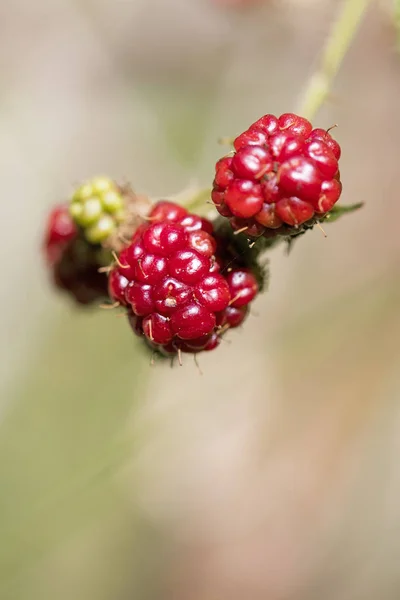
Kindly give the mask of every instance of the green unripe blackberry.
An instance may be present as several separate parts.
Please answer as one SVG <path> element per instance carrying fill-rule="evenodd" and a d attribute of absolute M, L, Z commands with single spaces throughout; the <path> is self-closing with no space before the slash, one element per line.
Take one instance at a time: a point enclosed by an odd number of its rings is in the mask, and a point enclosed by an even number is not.
<path fill-rule="evenodd" d="M 112 180 L 106 177 L 96 177 L 80 186 L 75 192 L 72 197 L 69 209 L 71 216 L 76 224 L 82 229 L 84 235 L 89 243 L 94 244 L 100 244 L 109 238 L 115 231 L 119 223 L 123 221 L 124 215 L 124 198 L 118 185 Z"/>

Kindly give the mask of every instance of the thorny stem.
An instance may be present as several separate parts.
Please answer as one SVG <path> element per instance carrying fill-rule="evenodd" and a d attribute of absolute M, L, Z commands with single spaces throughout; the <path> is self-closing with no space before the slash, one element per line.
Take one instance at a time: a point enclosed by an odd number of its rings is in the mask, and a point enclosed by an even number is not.
<path fill-rule="evenodd" d="M 333 25 L 326 44 L 321 56 L 319 68 L 312 76 L 306 89 L 299 107 L 298 113 L 310 120 L 312 120 L 329 95 L 332 83 L 340 67 L 348 49 L 355 35 L 369 3 L 372 0 L 344 0 L 343 5 L 337 19 Z M 400 0 L 396 0 L 399 16 L 400 20 Z"/>

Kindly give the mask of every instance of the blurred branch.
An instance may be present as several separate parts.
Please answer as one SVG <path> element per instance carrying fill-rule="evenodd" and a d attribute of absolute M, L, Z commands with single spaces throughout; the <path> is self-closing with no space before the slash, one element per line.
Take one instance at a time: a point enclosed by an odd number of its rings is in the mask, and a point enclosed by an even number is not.
<path fill-rule="evenodd" d="M 345 56 L 355 35 L 370 1 L 371 0 L 344 0 L 342 8 L 333 26 L 322 54 L 320 61 L 320 66 L 311 78 L 303 96 L 298 113 L 307 118 L 311 121 L 329 95 L 333 80 L 339 70 Z M 397 0 L 397 5 L 400 6 L 400 1 Z"/>
<path fill-rule="evenodd" d="M 400 50 L 400 0 L 394 0 L 394 17 L 397 34 L 397 45 L 399 52 Z"/>

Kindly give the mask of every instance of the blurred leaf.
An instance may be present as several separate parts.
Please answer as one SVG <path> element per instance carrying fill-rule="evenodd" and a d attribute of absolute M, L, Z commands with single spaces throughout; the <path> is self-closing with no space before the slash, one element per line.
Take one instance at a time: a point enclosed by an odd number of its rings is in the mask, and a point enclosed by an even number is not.
<path fill-rule="evenodd" d="M 113 484 L 113 475 L 132 449 L 124 435 L 124 427 L 132 409 L 142 396 L 148 357 L 134 341 L 128 327 L 113 315 L 86 312 L 67 315 L 57 324 L 51 336 L 43 342 L 38 339 L 37 352 L 30 366 L 29 372 L 15 398 L 10 398 L 8 411 L 3 419 L 0 436 L 0 530 L 2 534 L 0 553 L 0 596 L 5 598 L 8 583 L 22 571 L 33 565 L 42 555 L 107 508 L 115 506 L 117 491 Z"/>
<path fill-rule="evenodd" d="M 335 205 L 324 218 L 324 221 L 329 222 L 327 223 L 333 222 L 339 219 L 342 215 L 356 211 L 363 207 L 364 203 L 361 202 L 346 206 L 344 205 Z"/>

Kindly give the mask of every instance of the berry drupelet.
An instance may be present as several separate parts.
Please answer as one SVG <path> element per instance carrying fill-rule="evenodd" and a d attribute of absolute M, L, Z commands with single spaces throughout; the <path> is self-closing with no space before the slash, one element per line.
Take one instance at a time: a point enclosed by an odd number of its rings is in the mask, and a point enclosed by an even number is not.
<path fill-rule="evenodd" d="M 123 191 L 114 181 L 106 177 L 96 177 L 80 186 L 75 192 L 72 197 L 69 210 L 74 222 L 78 225 L 87 241 L 91 244 L 98 244 L 103 242 L 113 234 L 120 223 L 124 222 L 125 216 Z"/>
<path fill-rule="evenodd" d="M 49 215 L 44 243 L 44 249 L 47 261 L 52 273 L 53 282 L 57 288 L 68 293 L 79 304 L 87 305 L 95 302 L 99 303 L 102 299 L 107 298 L 107 276 L 99 271 L 100 267 L 105 265 L 110 259 L 110 254 L 99 246 L 89 245 L 79 232 L 70 215 L 68 205 L 59 205 L 53 209 Z"/>
<path fill-rule="evenodd" d="M 172 355 L 181 352 L 195 353 L 204 350 L 211 350 L 218 346 L 222 335 L 227 329 L 239 326 L 246 317 L 249 304 L 258 292 L 258 282 L 250 271 L 242 268 L 228 268 L 216 255 L 217 244 L 212 223 L 171 202 L 163 201 L 154 205 L 145 224 L 139 227 L 132 239 L 132 243 L 120 252 L 118 262 L 109 274 L 109 293 L 111 298 L 128 308 L 130 324 L 135 333 L 144 337 L 149 346 L 163 354 Z"/>
<path fill-rule="evenodd" d="M 340 146 L 332 137 L 329 132 L 322 129 L 313 129 L 311 123 L 306 119 L 291 113 L 285 113 L 278 118 L 269 113 L 251 125 L 249 129 L 234 139 L 234 153 L 219 160 L 217 164 L 212 195 L 212 199 L 219 213 L 230 220 L 233 229 L 242 231 L 249 237 L 296 234 L 300 226 L 315 219 L 322 219 L 333 207 L 339 198 L 342 190 L 338 163 L 341 152 Z"/>

